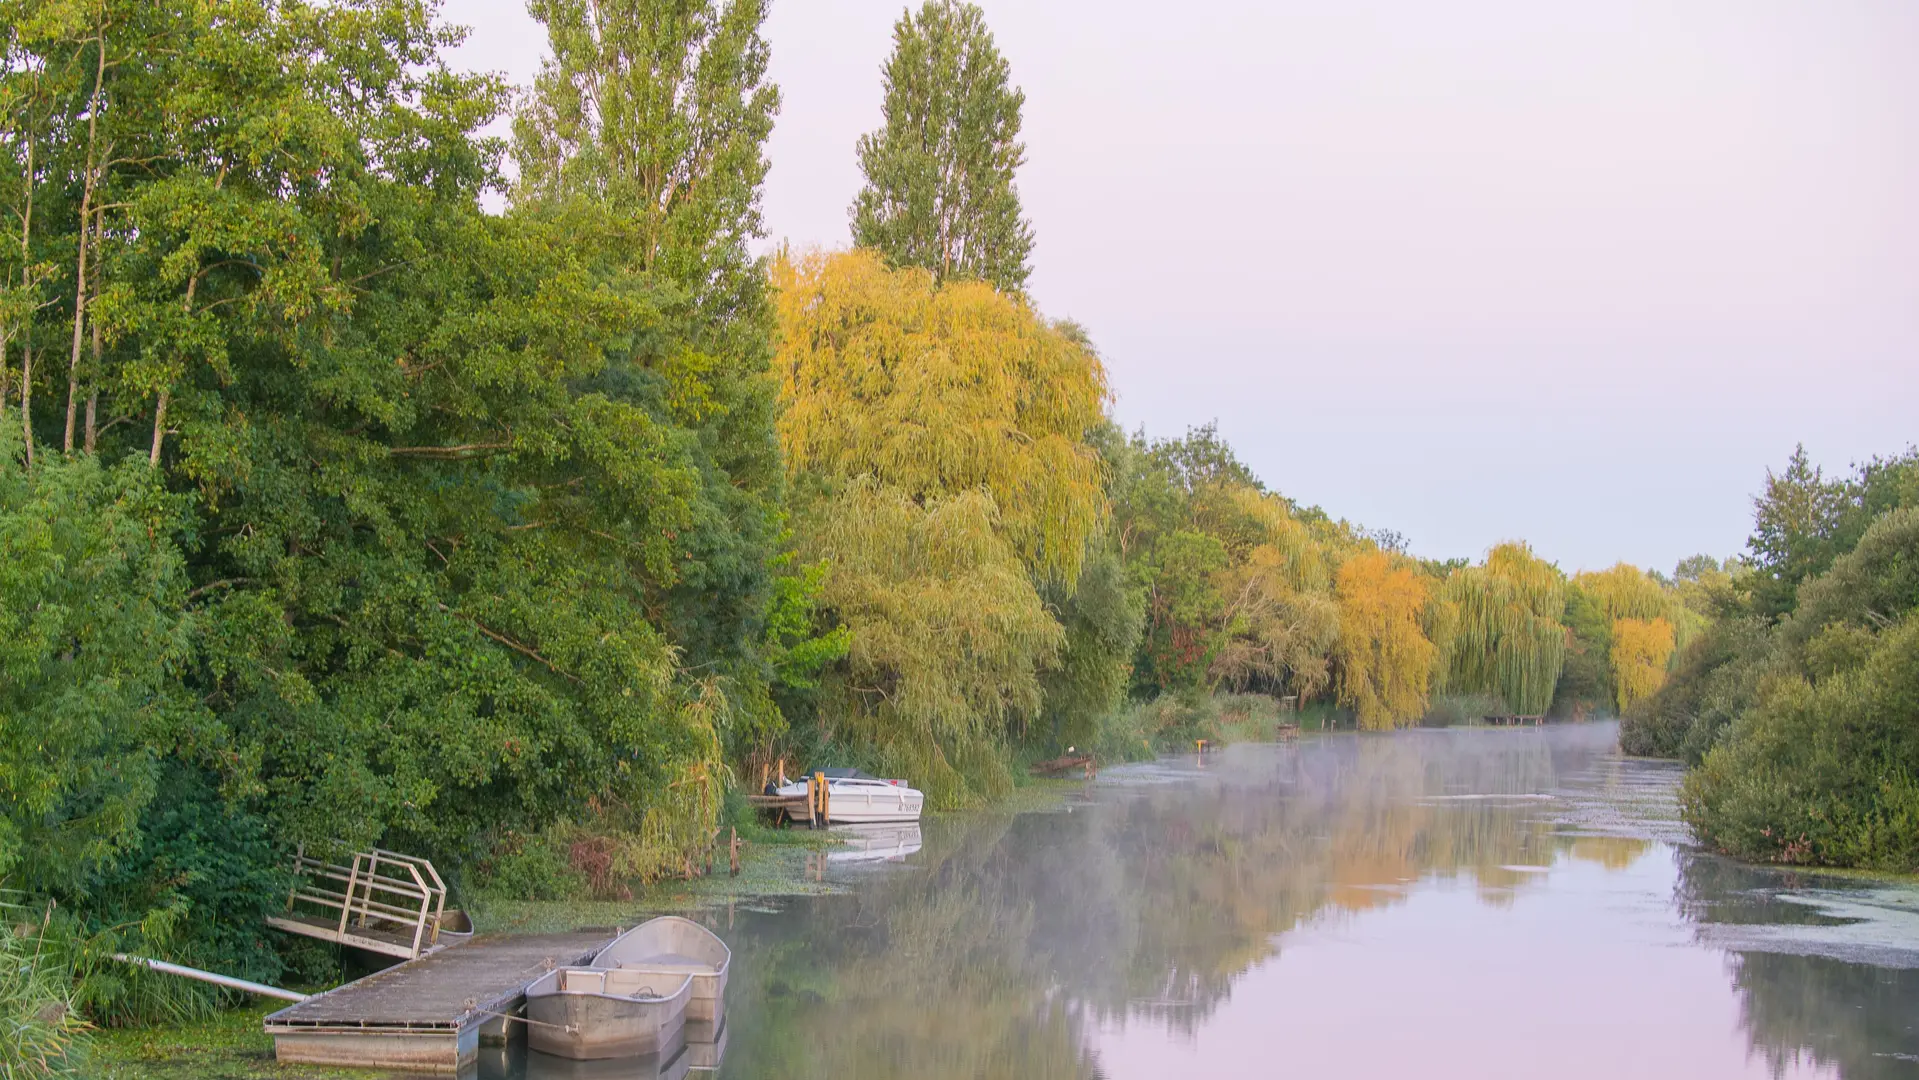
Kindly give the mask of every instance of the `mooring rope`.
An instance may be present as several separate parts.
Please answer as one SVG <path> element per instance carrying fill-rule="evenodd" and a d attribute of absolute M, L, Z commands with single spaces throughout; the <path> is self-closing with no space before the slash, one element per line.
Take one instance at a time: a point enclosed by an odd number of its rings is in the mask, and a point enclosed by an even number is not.
<path fill-rule="evenodd" d="M 479 1009 L 476 998 L 467 998 L 463 1003 L 468 1013 L 499 1018 L 505 1021 L 517 1021 L 523 1024 L 554 1028 L 566 1034 L 577 1034 L 581 1031 L 577 1025 L 567 1024 L 556 1024 L 549 1022 L 536 1020 L 529 1017 L 512 1015 L 488 1009 Z"/>

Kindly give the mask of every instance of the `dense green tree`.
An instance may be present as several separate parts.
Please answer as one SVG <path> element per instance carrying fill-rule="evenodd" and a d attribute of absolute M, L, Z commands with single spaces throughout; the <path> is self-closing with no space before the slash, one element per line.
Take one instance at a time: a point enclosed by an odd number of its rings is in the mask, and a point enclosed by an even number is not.
<path fill-rule="evenodd" d="M 1555 715 L 1579 717 L 1613 712 L 1614 678 L 1609 658 L 1612 647 L 1612 621 L 1594 597 L 1576 585 L 1568 591 L 1564 620 L 1567 631 L 1566 651 L 1559 680 L 1554 692 L 1552 709 Z"/>
<path fill-rule="evenodd" d="M 765 0 L 533 0 L 528 10 L 546 26 L 553 55 L 547 58 L 514 125 L 514 157 L 521 170 L 516 200 L 523 205 L 585 197 L 608 205 L 619 217 L 618 244 L 639 270 L 662 272 L 706 317 L 700 328 L 713 337 L 740 331 L 725 343 L 736 349 L 763 350 L 766 307 L 764 273 L 748 245 L 762 234 L 761 191 L 768 168 L 763 149 L 779 106 L 779 91 L 765 76 L 770 53 L 760 31 L 768 10 Z"/>
<path fill-rule="evenodd" d="M 766 367 L 771 327 L 763 270 L 743 246 L 757 231 L 758 151 L 771 110 L 756 8 L 733 8 L 681 58 L 700 56 L 701 105 L 668 91 L 682 113 L 614 132 L 682 163 L 658 211 L 627 182 L 569 186 L 565 167 L 504 217 L 480 212 L 481 193 L 501 185 L 497 143 L 477 135 L 507 101 L 497 79 L 453 74 L 441 57 L 458 39 L 423 0 L 254 0 L 215 7 L 74 2 L 9 9 L 4 188 L 25 245 L 7 244 L 4 368 L 21 409 L 0 452 L 1 588 L 9 615 L 0 727 L 0 875 L 115 920 L 245 900 L 284 848 L 303 841 L 383 842 L 470 867 L 504 838 L 581 820 L 618 833 L 634 874 L 676 870 L 710 843 L 726 738 L 772 725 L 769 683 L 804 685 L 834 647 L 792 630 L 819 600 L 820 571 L 776 565 L 781 476 Z M 169 955 L 247 958 L 246 944 L 187 934 L 149 942 Z M 687 29 L 664 8 L 635 16 L 667 38 Z M 737 90 L 732 113 L 717 104 L 721 84 Z"/>
<path fill-rule="evenodd" d="M 728 728 L 759 730 L 773 722 L 763 688 L 767 673 L 757 654 L 770 587 L 768 564 L 777 543 L 781 472 L 773 425 L 775 390 L 767 371 L 773 315 L 764 265 L 748 248 L 763 232 L 760 205 L 767 165 L 763 149 L 779 105 L 778 89 L 767 79 L 764 0 L 617 0 L 538 0 L 530 9 L 547 27 L 552 50 L 514 122 L 514 157 L 520 169 L 515 208 L 558 223 L 593 251 L 587 262 L 608 289 L 646 298 L 657 314 L 613 344 L 591 388 L 611 398 L 640 404 L 673 429 L 674 448 L 697 483 L 670 582 L 652 582 L 672 643 L 719 675 L 729 703 Z"/>
<path fill-rule="evenodd" d="M 1765 493 L 1755 500 L 1754 530 L 1748 544 L 1754 561 L 1753 601 L 1758 613 L 1774 619 L 1793 610 L 1798 584 L 1827 570 L 1838 557 L 1854 547 L 1874 520 L 1890 510 L 1919 504 L 1919 450 L 1888 458 L 1876 458 L 1859 467 L 1854 476 L 1833 478 L 1809 461 L 1803 447 L 1797 448 L 1782 473 L 1768 472 Z"/>
<path fill-rule="evenodd" d="M 35 892 L 71 895 L 140 838 L 140 816 L 154 794 L 160 754 L 195 740 L 198 712 L 177 681 L 191 654 L 191 619 L 182 612 L 187 583 L 185 561 L 173 538 L 184 522 L 185 501 L 168 495 L 144 467 L 130 462 L 110 469 L 89 458 L 67 463 L 56 456 L 26 469 L 18 430 L 0 428 L 0 597 L 0 763 L 0 876 Z"/>
<path fill-rule="evenodd" d="M 894 27 L 894 50 L 885 67 L 882 127 L 860 138 L 857 152 L 866 182 L 851 208 L 853 243 L 880 250 L 893 265 L 921 267 L 942 278 L 979 278 L 1004 291 L 1021 291 L 1029 275 L 1033 233 L 1023 216 L 1014 177 L 1025 156 L 1019 137 L 1024 93 L 1010 83 L 1010 67 L 998 51 L 979 6 L 960 0 L 927 0 L 916 14 L 905 12 Z"/>

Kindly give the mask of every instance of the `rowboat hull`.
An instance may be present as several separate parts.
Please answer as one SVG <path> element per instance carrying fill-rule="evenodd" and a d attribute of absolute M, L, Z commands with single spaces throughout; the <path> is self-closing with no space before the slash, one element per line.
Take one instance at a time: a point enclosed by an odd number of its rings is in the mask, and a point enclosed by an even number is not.
<path fill-rule="evenodd" d="M 673 1049 L 680 1041 L 693 991 L 692 979 L 685 974 L 615 971 L 591 968 L 560 968 L 547 973 L 526 990 L 527 1037 L 529 1049 L 576 1061 L 640 1056 Z"/>
<path fill-rule="evenodd" d="M 691 981 L 691 993 L 685 1016 L 690 1022 L 718 1024 L 724 1016 L 724 994 L 730 967 L 730 951 L 723 941 L 699 923 L 676 916 L 665 916 L 651 920 L 621 935 L 594 957 L 590 965 L 598 969 L 614 969 L 660 977 L 687 976 Z"/>
<path fill-rule="evenodd" d="M 570 1060 L 536 1052 L 525 1054 L 520 1071 L 514 1071 L 510 1064 L 502 1063 L 496 1075 L 521 1077 L 525 1080 L 685 1080 L 695 1063 L 692 1045 L 683 1043 L 659 1053 L 637 1057 L 588 1060 Z"/>

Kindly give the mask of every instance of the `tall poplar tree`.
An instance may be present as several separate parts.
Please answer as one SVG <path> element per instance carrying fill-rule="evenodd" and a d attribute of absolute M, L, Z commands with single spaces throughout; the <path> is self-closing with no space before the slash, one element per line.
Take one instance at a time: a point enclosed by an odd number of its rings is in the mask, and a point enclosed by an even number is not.
<path fill-rule="evenodd" d="M 894 265 L 926 268 L 942 279 L 954 277 L 981 279 L 1004 291 L 1021 291 L 1029 275 L 1033 235 L 1022 213 L 1014 174 L 1025 158 L 1019 137 L 1024 92 L 1010 84 L 1010 67 L 998 51 L 979 6 L 957 0 L 927 0 L 917 15 L 905 13 L 895 25 L 895 49 L 884 69 L 883 126 L 859 139 L 858 154 L 867 181 L 850 210 L 854 243 L 879 249 Z"/>
<path fill-rule="evenodd" d="M 769 51 L 761 32 L 768 0 L 533 0 L 529 10 L 547 26 L 552 50 L 514 124 L 513 153 L 520 170 L 515 207 L 531 215 L 575 223 L 611 288 L 661 300 L 663 321 L 633 328 L 594 390 L 640 404 L 677 431 L 672 442 L 701 480 L 684 557 L 654 592 L 675 646 L 710 663 L 710 670 L 739 674 L 728 700 L 769 716 L 764 680 L 749 673 L 768 596 L 770 553 L 776 539 L 782 474 L 773 426 L 775 387 L 769 376 L 773 316 L 764 267 L 748 245 L 763 234 L 760 199 L 767 166 L 763 148 L 779 106 L 778 90 L 767 78 Z"/>

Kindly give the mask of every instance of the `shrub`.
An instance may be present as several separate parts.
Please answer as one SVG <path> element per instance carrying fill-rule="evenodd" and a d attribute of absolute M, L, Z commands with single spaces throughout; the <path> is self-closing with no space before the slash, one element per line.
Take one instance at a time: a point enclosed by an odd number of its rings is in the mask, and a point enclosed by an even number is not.
<path fill-rule="evenodd" d="M 1760 687 L 1756 704 L 1738 717 L 1683 785 L 1681 805 L 1701 841 L 1739 857 L 1776 862 L 1859 866 L 1906 872 L 1919 870 L 1919 724 L 1919 615 L 1916 611 L 1882 633 L 1862 665 L 1813 681 L 1800 674 L 1774 675 Z"/>
<path fill-rule="evenodd" d="M 1499 715 L 1508 712 L 1502 700 L 1495 696 L 1486 694 L 1468 694 L 1464 695 L 1441 695 L 1434 698 L 1426 714 L 1419 722 L 1422 727 L 1449 727 L 1475 723 L 1490 715 Z"/>

